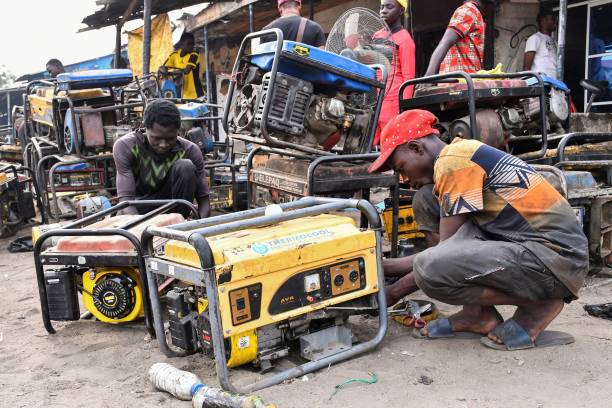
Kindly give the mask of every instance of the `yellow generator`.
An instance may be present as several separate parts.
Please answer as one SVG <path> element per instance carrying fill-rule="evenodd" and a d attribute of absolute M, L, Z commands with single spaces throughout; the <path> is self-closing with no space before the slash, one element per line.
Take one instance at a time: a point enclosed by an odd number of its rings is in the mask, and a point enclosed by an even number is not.
<path fill-rule="evenodd" d="M 400 196 L 399 203 L 398 222 L 398 239 L 416 240 L 425 238 L 424 236 L 418 229 L 418 225 L 415 219 L 412 203 L 413 197 L 414 195 L 412 191 L 408 192 L 413 194 L 411 194 Z M 393 216 L 393 204 L 391 198 L 386 198 L 384 202 L 385 205 L 383 213 L 384 225 L 387 237 L 391 242 L 392 238 Z"/>
<path fill-rule="evenodd" d="M 34 255 L 44 326 L 50 334 L 55 332 L 50 321 L 65 321 L 80 320 L 79 292 L 84 309 L 99 321 L 112 324 L 126 323 L 144 317 L 149 334 L 154 335 L 152 317 L 150 312 L 147 282 L 145 275 L 143 252 L 139 237 L 148 225 L 163 226 L 185 221 L 182 215 L 171 211 L 185 209 L 197 218 L 197 209 L 184 200 L 153 200 L 148 201 L 128 201 L 66 225 L 45 225 L 33 228 Z M 147 213 L 140 215 L 115 215 L 128 206 L 147 208 Z"/>
<path fill-rule="evenodd" d="M 381 245 L 381 221 L 374 207 L 365 200 L 345 200 L 308 197 L 297 201 L 166 227 L 148 227 L 143 236 L 143 246 L 149 249 L 146 263 L 149 286 L 161 277 L 172 277 L 181 282 L 165 295 L 163 306 L 157 291 L 150 291 L 156 334 L 162 350 L 167 356 L 177 356 L 200 351 L 215 358 L 218 377 L 223 388 L 236 392 L 251 392 L 347 359 L 376 347 L 385 334 L 387 321 L 383 284 Z M 236 386 L 230 382 L 228 369 L 251 363 L 267 372 L 275 359 L 286 356 L 291 352 L 297 352 L 306 362 L 298 367 L 267 376 L 261 381 L 245 386 Z M 374 338 L 357 344 L 350 325 L 349 316 L 378 313 L 378 331 Z M 359 209 L 368 219 L 370 228 L 359 229 L 351 217 L 329 214 L 350 208 Z M 155 236 L 168 239 L 161 249 L 153 251 L 150 244 Z"/>

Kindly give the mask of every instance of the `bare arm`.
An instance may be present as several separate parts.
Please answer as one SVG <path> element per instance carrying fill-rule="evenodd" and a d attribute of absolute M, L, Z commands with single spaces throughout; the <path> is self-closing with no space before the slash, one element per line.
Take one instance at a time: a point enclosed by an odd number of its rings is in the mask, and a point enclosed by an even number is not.
<path fill-rule="evenodd" d="M 198 203 L 198 211 L 200 218 L 206 218 L 210 216 L 210 209 L 209 196 L 205 196 L 197 199 Z"/>
<path fill-rule="evenodd" d="M 127 139 L 121 138 L 115 144 L 113 150 L 113 157 L 116 169 L 116 183 L 119 202 L 127 201 L 136 199 L 136 181 L 131 166 L 131 153 L 129 144 L 127 143 Z M 129 206 L 119 213 L 133 215 L 138 214 L 138 210 L 134 207 Z"/>
<path fill-rule="evenodd" d="M 433 232 L 429 231 L 421 231 L 424 235 L 426 243 L 428 248 L 431 247 L 436 246 L 440 241 L 440 234 L 438 233 Z"/>
<path fill-rule="evenodd" d="M 530 71 L 535 57 L 536 52 L 534 51 L 528 51 L 530 52 L 525 52 L 524 57 L 523 70 L 526 71 Z"/>
<path fill-rule="evenodd" d="M 447 217 L 442 217 L 440 221 L 440 242 L 444 241 L 448 239 L 454 235 L 464 223 L 468 221 L 469 217 L 469 214 L 461 214 L 453 216 Z"/>
<path fill-rule="evenodd" d="M 383 262 L 383 266 L 385 275 L 390 277 L 395 276 L 403 276 L 411 272 L 413 268 L 414 259 L 416 255 L 412 255 L 407 257 L 385 259 Z"/>
<path fill-rule="evenodd" d="M 447 28 L 442 39 L 439 44 L 436 48 L 433 53 L 427 70 L 425 76 L 429 76 L 437 74 L 439 72 L 439 68 L 449 50 L 460 38 L 459 34 L 453 29 Z"/>
<path fill-rule="evenodd" d="M 196 199 L 198 203 L 198 212 L 200 217 L 203 218 L 210 216 L 210 211 L 209 188 L 207 181 L 207 177 L 204 159 L 201 151 L 195 144 L 191 144 L 186 156 L 192 161 L 196 169 Z"/>
<path fill-rule="evenodd" d="M 387 259 L 383 261 L 384 274 L 388 277 L 404 276 L 412 272 L 416 254 L 407 257 L 399 258 Z M 440 242 L 453 236 L 459 229 L 469 218 L 468 213 L 454 216 L 442 218 L 440 222 L 440 235 L 436 234 L 435 238 L 439 238 Z M 434 236 L 433 235 L 431 245 L 428 241 L 428 246 L 436 246 L 438 242 L 433 241 Z"/>

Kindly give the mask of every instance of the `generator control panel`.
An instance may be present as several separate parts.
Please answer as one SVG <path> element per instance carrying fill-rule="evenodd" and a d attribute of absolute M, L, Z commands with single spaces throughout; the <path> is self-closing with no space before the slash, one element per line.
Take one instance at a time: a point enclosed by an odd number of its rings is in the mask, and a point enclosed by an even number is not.
<path fill-rule="evenodd" d="M 296 274 L 290 277 L 277 291 L 270 302 L 268 311 L 272 315 L 278 314 L 313 304 L 348 293 L 362 289 L 366 286 L 365 261 L 360 258 Z"/>
<path fill-rule="evenodd" d="M 261 296 L 262 284 L 256 284 L 250 286 L 230 291 L 229 294 L 230 307 L 232 318 L 232 322 L 235 326 L 246 323 L 250 321 L 258 319 L 260 316 L 261 302 Z"/>

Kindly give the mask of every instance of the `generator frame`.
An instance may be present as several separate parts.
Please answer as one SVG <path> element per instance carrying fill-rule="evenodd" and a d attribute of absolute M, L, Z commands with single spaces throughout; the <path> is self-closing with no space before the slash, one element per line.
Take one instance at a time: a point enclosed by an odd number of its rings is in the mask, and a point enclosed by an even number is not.
<path fill-rule="evenodd" d="M 411 109 L 426 109 L 430 106 L 448 102 L 467 102 L 470 121 L 470 128 L 477 131 L 473 133 L 479 133 L 476 117 L 476 101 L 484 99 L 508 97 L 515 98 L 539 98 L 541 134 L 541 145 L 540 150 L 528 155 L 527 159 L 537 159 L 545 156 L 548 148 L 547 107 L 545 82 L 539 73 L 529 71 L 499 74 L 468 74 L 464 72 L 454 72 L 429 76 L 405 81 L 401 86 L 399 92 L 399 100 L 400 112 Z M 461 91 L 416 97 L 409 99 L 403 98 L 404 90 L 409 86 L 415 86 L 423 84 L 458 83 L 460 79 L 466 82 L 466 89 Z M 535 78 L 538 86 L 529 86 L 513 88 L 495 88 L 477 89 L 474 84 L 474 80 L 517 79 L 525 78 Z M 494 90 L 499 94 L 493 95 Z"/>
<path fill-rule="evenodd" d="M 91 113 L 125 110 L 141 107 L 145 109 L 147 99 L 140 85 L 140 81 L 136 80 L 137 89 L 119 89 L 119 99 L 116 98 L 115 89 L 121 87 L 109 84 L 96 87 L 109 90 L 109 95 L 105 97 L 100 106 L 94 107 L 83 105 L 83 101 L 87 102 L 87 99 L 76 101 L 67 92 L 65 96 L 58 96 L 59 88 L 57 80 L 36 80 L 28 83 L 24 99 L 24 114 L 26 138 L 31 141 L 34 137 L 41 137 L 34 134 L 33 121 L 31 115 L 30 102 L 28 98 L 32 91 L 34 85 L 43 85 L 47 87 L 53 87 L 53 104 L 52 108 L 53 114 L 51 128 L 55 129 L 55 141 L 49 140 L 45 140 L 51 145 L 55 147 L 60 154 L 73 154 L 68 152 L 64 142 L 63 127 L 59 124 L 64 122 L 59 117 L 59 106 L 55 106 L 60 102 L 67 103 L 72 115 L 72 119 L 76 133 L 73 137 L 75 141 L 76 155 L 84 159 L 88 159 L 95 158 L 96 155 L 85 155 L 81 150 L 80 144 L 83 139 L 81 123 L 79 119 L 80 115 Z M 90 89 L 78 85 L 78 81 L 73 81 L 72 87 L 68 81 L 68 90 Z M 140 102 L 129 102 L 128 94 L 138 94 L 140 98 Z"/>
<path fill-rule="evenodd" d="M 198 212 L 194 205 L 184 200 L 142 200 L 138 201 L 124 201 L 110 208 L 71 223 L 61 228 L 44 232 L 36 241 L 33 248 L 36 274 L 41 305 L 41 312 L 45 328 L 50 335 L 56 332 L 51 322 L 44 276 L 44 266 L 75 265 L 95 267 L 122 266 L 130 266 L 138 268 L 141 280 L 144 303 L 144 317 L 146 328 L 149 334 L 154 337 L 156 333 L 153 329 L 153 317 L 149 300 L 149 290 L 144 259 L 145 252 L 141 240 L 128 230 L 160 214 L 168 212 L 179 206 L 187 207 L 194 217 L 199 218 Z M 122 253 L 112 252 L 90 253 L 65 252 L 65 253 L 43 251 L 43 246 L 48 239 L 55 237 L 83 237 L 86 236 L 104 237 L 113 236 L 120 236 L 128 239 L 134 248 L 135 253 Z M 116 228 L 87 229 L 88 226 L 102 218 L 114 214 L 130 206 L 137 207 L 159 206 L 158 207 L 127 222 Z M 85 258 L 85 263 L 79 258 Z M 153 288 L 157 288 L 154 283 Z"/>
<path fill-rule="evenodd" d="M 250 393 L 314 371 L 371 350 L 381 342 L 387 330 L 387 313 L 384 286 L 384 273 L 382 264 L 381 221 L 376 209 L 367 200 L 350 200 L 314 197 L 307 197 L 297 201 L 281 204 L 282 214 L 265 216 L 265 208 L 260 208 L 189 222 L 168 227 L 147 227 L 142 238 L 142 244 L 146 251 L 147 277 L 150 287 L 155 281 L 155 275 L 159 274 L 188 282 L 205 289 L 208 303 L 216 371 L 221 387 L 231 392 Z M 375 232 L 376 240 L 377 274 L 379 291 L 376 295 L 378 306 L 378 316 L 379 322 L 377 334 L 371 339 L 342 352 L 283 371 L 246 386 L 236 386 L 230 379 L 222 327 L 214 261 L 207 238 L 248 228 L 253 228 L 346 209 L 358 209 L 368 220 L 370 228 Z M 200 260 L 201 270 L 177 265 L 171 271 L 159 262 L 155 271 L 151 266 L 155 259 L 152 245 L 154 236 L 176 240 L 190 244 L 195 250 Z M 161 350 L 167 357 L 180 357 L 186 354 L 171 349 L 166 340 L 160 300 L 157 291 L 149 291 L 156 336 Z"/>
<path fill-rule="evenodd" d="M 19 219 L 8 224 L 0 221 L 0 226 L 3 230 L 5 226 L 12 227 L 17 227 L 26 220 L 23 216 L 24 211 L 22 206 L 23 202 L 23 190 L 17 185 L 23 183 L 30 183 L 34 193 L 36 202 L 41 213 L 41 223 L 43 224 L 47 222 L 47 214 L 41 200 L 41 196 L 35 179 L 34 174 L 30 168 L 21 165 L 11 164 L 0 167 L 0 173 L 12 173 L 13 178 L 0 185 L 0 196 L 4 195 L 6 191 L 12 188 L 17 188 L 18 215 Z M 19 172 L 27 173 L 25 180 L 19 180 Z"/>
<path fill-rule="evenodd" d="M 400 88 L 400 111 L 418 108 L 426 109 L 429 107 L 448 102 L 465 102 L 468 106 L 470 121 L 470 127 L 478 132 L 478 125 L 476 119 L 476 101 L 483 99 L 510 97 L 539 97 L 541 136 L 541 145 L 539 150 L 515 155 L 519 158 L 533 165 L 547 165 L 559 169 L 567 198 L 571 205 L 578 202 L 581 206 L 588 201 L 589 212 L 598 211 L 594 218 L 590 218 L 589 225 L 584 224 L 584 232 L 589 240 L 589 256 L 602 256 L 607 253 L 608 259 L 612 253 L 612 245 L 605 246 L 606 233 L 612 235 L 612 220 L 601 218 L 603 206 L 612 199 L 612 152 L 602 152 L 587 151 L 572 155 L 571 161 L 565 150 L 570 142 L 612 142 L 612 132 L 575 132 L 560 134 L 549 137 L 547 123 L 546 87 L 541 75 L 535 72 L 525 72 L 492 75 L 486 74 L 468 74 L 461 72 L 455 72 L 414 79 L 404 82 Z M 410 85 L 446 83 L 457 83 L 461 78 L 466 82 L 466 89 L 461 91 L 424 96 L 411 99 L 402 99 L 403 90 Z M 573 189 L 566 182 L 563 170 L 584 170 L 592 173 L 598 169 L 604 169 L 603 186 L 594 190 L 581 190 L 579 185 Z M 474 79 L 504 79 L 508 78 L 536 78 L 538 85 L 514 88 L 494 88 L 476 89 Z M 556 145 L 556 152 L 549 149 L 550 142 Z M 603 266 L 612 267 L 603 259 Z M 497 89 L 497 95 L 492 95 L 492 89 Z M 524 140 L 522 136 L 516 140 Z"/>
<path fill-rule="evenodd" d="M 258 153 L 275 154 L 281 157 L 310 160 L 307 173 L 301 177 L 300 181 L 304 186 L 302 194 L 282 191 L 299 197 L 313 196 L 319 194 L 331 194 L 343 192 L 362 192 L 367 200 L 371 187 L 390 187 L 394 206 L 393 227 L 394 237 L 397 238 L 397 224 L 399 196 L 399 180 L 397 175 L 384 175 L 384 174 L 331 178 L 317 178 L 316 170 L 326 164 L 340 163 L 373 162 L 378 158 L 379 153 L 370 153 L 385 93 L 385 85 L 388 73 L 382 65 L 369 65 L 381 73 L 382 81 L 370 79 L 327 65 L 321 67 L 321 63 L 297 56 L 283 50 L 283 32 L 277 28 L 249 34 L 244 38 L 238 52 L 231 76 L 222 123 L 225 131 L 229 136 L 229 117 L 236 88 L 238 72 L 246 57 L 245 50 L 250 40 L 274 35 L 276 43 L 270 75 L 270 86 L 268 90 L 269 95 L 274 95 L 279 64 L 281 57 L 317 68 L 321 68 L 347 78 L 364 83 L 378 90 L 374 115 L 368 127 L 367 137 L 363 137 L 357 154 L 339 154 L 276 139 L 270 135 L 267 128 L 268 116 L 273 101 L 271 97 L 265 98 L 260 126 L 263 139 L 239 134 L 231 134 L 233 138 L 264 145 L 252 150 L 247 159 L 247 196 L 249 208 L 255 206 L 253 182 L 253 160 Z M 397 245 L 392 245 L 392 257 L 397 255 Z M 365 219 L 362 214 L 362 226 Z"/>
<path fill-rule="evenodd" d="M 209 191 L 212 192 L 226 186 L 222 185 L 218 186 L 214 185 L 215 170 L 220 169 L 229 169 L 231 176 L 231 182 L 232 204 L 228 207 L 233 211 L 237 211 L 237 187 L 236 180 L 237 166 L 233 164 L 227 163 L 218 162 L 211 164 L 206 164 L 205 168 L 209 173 L 210 183 L 209 187 Z M 212 206 L 213 204 L 211 200 L 211 210 L 221 210 L 224 209 L 220 207 L 214 208 Z"/>
<path fill-rule="evenodd" d="M 114 189 L 109 180 L 109 163 L 113 163 L 113 155 L 101 155 L 90 158 L 80 158 L 74 155 L 49 154 L 39 159 L 35 173 L 34 183 L 37 187 L 37 191 L 41 193 L 41 204 L 47 213 L 54 219 L 61 219 L 62 215 L 58 212 L 56 213 L 53 208 L 58 209 L 58 192 L 54 182 L 54 175 L 58 171 L 58 167 L 84 163 L 95 163 L 102 164 L 105 176 L 104 187 L 100 188 L 87 188 L 75 187 L 69 192 L 77 194 L 93 193 L 108 189 Z M 27 152 L 34 151 L 42 151 L 43 146 L 40 146 L 36 141 L 27 145 Z M 45 165 L 51 161 L 55 161 L 47 171 L 45 171 Z M 51 198 L 48 197 L 50 192 Z"/>
<path fill-rule="evenodd" d="M 345 192 L 362 191 L 362 199 L 369 200 L 370 189 L 376 187 L 385 187 L 390 189 L 393 207 L 392 242 L 397 242 L 398 232 L 399 198 L 399 179 L 397 175 L 373 174 L 349 177 L 327 178 L 318 178 L 316 174 L 317 169 L 326 164 L 337 163 L 372 162 L 378 158 L 378 153 L 347 155 L 317 156 L 311 156 L 293 151 L 277 149 L 265 146 L 259 146 L 251 151 L 247 159 L 247 172 L 248 176 L 247 193 L 249 208 L 254 208 L 256 204 L 256 187 L 274 188 L 295 196 L 302 197 L 313 196 Z M 302 192 L 298 193 L 259 183 L 253 179 L 253 161 L 258 154 L 269 154 L 300 159 L 310 160 L 306 177 L 301 188 Z M 397 245 L 391 245 L 391 257 L 397 257 Z M 361 221 L 361 227 L 367 226 L 367 219 L 362 212 Z"/>
<path fill-rule="evenodd" d="M 284 35 L 280 29 L 275 28 L 248 34 L 242 41 L 233 68 L 228 90 L 222 124 L 226 134 L 230 135 L 228 123 L 236 85 L 239 68 L 245 59 L 245 52 L 247 45 L 250 40 L 267 36 L 276 36 L 276 45 L 270 75 L 270 86 L 268 92 L 273 95 L 275 89 L 279 63 L 281 57 L 320 69 L 320 64 L 305 58 L 301 58 L 283 50 Z M 362 82 L 379 90 L 374 117 L 371 122 L 368 130 L 369 136 L 363 140 L 359 150 L 361 154 L 370 152 L 385 92 L 385 86 L 388 74 L 382 65 L 370 65 L 370 67 L 382 71 L 382 81 L 368 79 L 339 69 L 327 64 L 324 69 L 344 77 Z M 249 136 L 232 134 L 233 138 L 259 144 L 263 144 L 272 147 L 291 149 L 306 153 L 318 155 L 334 155 L 334 153 L 276 139 L 271 136 L 267 128 L 267 122 L 273 98 L 266 98 L 263 105 L 261 124 L 261 132 L 263 139 Z"/>

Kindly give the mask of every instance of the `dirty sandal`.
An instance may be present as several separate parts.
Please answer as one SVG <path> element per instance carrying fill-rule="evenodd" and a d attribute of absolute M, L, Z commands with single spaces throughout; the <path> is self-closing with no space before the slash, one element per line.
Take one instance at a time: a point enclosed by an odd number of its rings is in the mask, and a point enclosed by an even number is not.
<path fill-rule="evenodd" d="M 514 319 L 509 319 L 495 328 L 492 333 L 503 341 L 502 345 L 486 337 L 481 338 L 481 342 L 484 346 L 501 351 L 508 351 L 521 350 L 539 347 L 539 348 L 571 344 L 575 341 L 574 337 L 567 333 L 556 331 L 543 331 L 534 342 L 524 328 L 519 325 Z"/>
<path fill-rule="evenodd" d="M 422 335 L 418 331 L 418 337 L 426 339 L 454 338 L 463 339 L 473 339 L 482 337 L 479 334 L 470 332 L 457 332 L 453 331 L 451 324 L 449 319 L 445 318 L 441 318 L 430 322 L 426 325 L 428 333 L 426 337 Z"/>

